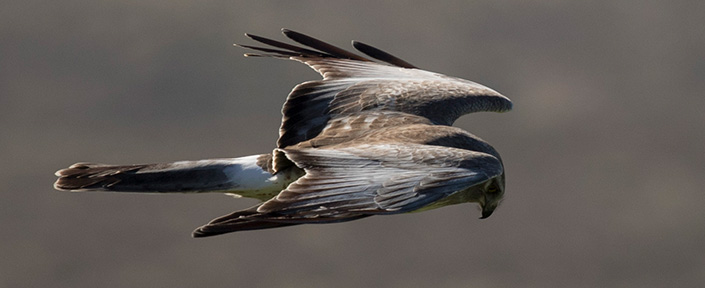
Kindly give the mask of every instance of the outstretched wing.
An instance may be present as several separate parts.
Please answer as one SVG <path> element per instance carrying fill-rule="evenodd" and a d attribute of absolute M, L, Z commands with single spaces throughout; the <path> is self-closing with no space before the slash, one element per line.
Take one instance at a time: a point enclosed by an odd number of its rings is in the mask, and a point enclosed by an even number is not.
<path fill-rule="evenodd" d="M 459 117 L 468 113 L 483 111 L 505 112 L 511 109 L 512 105 L 510 100 L 497 92 L 475 82 L 418 69 L 411 64 L 381 50 L 360 42 L 353 41 L 354 47 L 372 58 L 386 62 L 386 64 L 376 62 L 300 33 L 283 29 L 283 33 L 289 38 L 309 48 L 301 47 L 254 35 L 246 34 L 250 38 L 270 47 L 263 47 L 244 45 L 239 46 L 264 52 L 259 54 L 249 53 L 245 56 L 264 56 L 293 59 L 305 63 L 323 76 L 323 80 L 306 82 L 298 85 L 291 91 L 283 108 L 283 118 L 277 147 L 284 148 L 316 137 L 332 118 L 373 110 L 402 112 L 427 118 L 435 124 L 450 125 Z"/>
<path fill-rule="evenodd" d="M 276 197 L 256 207 L 221 217 L 195 231 L 194 236 L 208 236 L 242 230 L 249 230 L 305 223 L 325 223 L 347 221 L 376 214 L 404 213 L 416 210 L 456 193 L 485 182 L 503 173 L 502 166 L 499 160 L 489 154 L 460 149 L 429 145 L 392 143 L 388 144 L 368 144 L 330 149 L 282 149 L 289 159 L 306 171 L 306 175 L 291 184 Z M 473 201 L 463 198 L 460 202 Z"/>

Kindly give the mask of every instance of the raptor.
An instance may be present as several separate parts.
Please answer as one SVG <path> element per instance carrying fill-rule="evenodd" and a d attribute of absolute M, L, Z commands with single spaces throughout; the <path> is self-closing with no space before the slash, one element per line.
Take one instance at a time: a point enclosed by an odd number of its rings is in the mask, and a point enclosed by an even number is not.
<path fill-rule="evenodd" d="M 321 74 L 324 79 L 300 83 L 289 93 L 282 110 L 283 117 L 276 146 L 271 153 L 242 157 L 154 164 L 116 165 L 78 163 L 56 172 L 55 189 L 73 191 L 104 191 L 154 193 L 191 193 L 214 192 L 258 199 L 262 202 L 253 207 L 216 218 L 193 232 L 194 238 L 239 231 L 271 228 L 308 223 L 327 223 L 348 221 L 370 216 L 414 212 L 467 202 L 478 203 L 481 208 L 481 218 L 489 217 L 503 198 L 505 187 L 505 173 L 500 155 L 491 145 L 474 135 L 451 125 L 462 115 L 482 111 L 503 112 L 511 110 L 512 102 L 500 93 L 474 82 L 423 70 L 382 50 L 357 41 L 352 42 L 353 47 L 370 58 L 364 57 L 295 31 L 282 29 L 283 34 L 298 44 L 290 44 L 250 34 L 244 34 L 260 45 L 235 45 L 255 51 L 244 55 L 288 59 L 302 62 Z"/>

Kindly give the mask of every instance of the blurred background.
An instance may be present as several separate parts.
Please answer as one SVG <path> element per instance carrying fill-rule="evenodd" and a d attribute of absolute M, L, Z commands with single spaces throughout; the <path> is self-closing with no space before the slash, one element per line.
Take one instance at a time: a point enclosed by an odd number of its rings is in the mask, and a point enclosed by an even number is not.
<path fill-rule="evenodd" d="M 0 11 L 0 204 L 0 287 L 588 287 L 701 287 L 705 281 L 705 152 L 705 24 L 705 1 L 452 1 L 444 2 L 338 1 L 8 1 Z M 479 113 L 463 117 L 454 124 L 491 142 L 504 159 L 507 176 L 506 200 L 490 219 L 480 221 L 476 205 L 459 205 L 422 213 L 369 218 L 342 224 L 296 226 L 273 230 L 237 233 L 205 239 L 191 239 L 190 231 L 216 217 L 257 203 L 220 195 L 151 195 L 59 192 L 52 189 L 54 171 L 79 161 L 125 164 L 242 156 L 271 151 L 277 138 L 281 106 L 294 84 L 320 77 L 306 66 L 290 61 L 241 57 L 245 51 L 231 45 L 248 42 L 245 32 L 281 39 L 281 27 L 300 31 L 349 49 L 351 39 L 367 42 L 425 69 L 473 80 L 495 89 L 514 100 L 514 110 L 505 114 Z"/>

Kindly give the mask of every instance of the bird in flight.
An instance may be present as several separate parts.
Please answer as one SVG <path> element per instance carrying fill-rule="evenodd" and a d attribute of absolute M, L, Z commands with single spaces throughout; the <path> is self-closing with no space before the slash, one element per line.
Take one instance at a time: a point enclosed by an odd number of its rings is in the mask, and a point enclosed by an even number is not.
<path fill-rule="evenodd" d="M 474 82 L 423 70 L 382 50 L 357 41 L 352 42 L 353 47 L 371 58 L 366 58 L 295 31 L 282 29 L 284 35 L 299 45 L 290 44 L 250 34 L 244 34 L 260 45 L 236 45 L 256 52 L 244 55 L 288 59 L 304 63 L 320 74 L 324 79 L 299 83 L 289 94 L 282 110 L 283 117 L 276 146 L 272 153 L 242 157 L 154 164 L 114 165 L 91 163 L 77 163 L 55 173 L 58 178 L 54 185 L 57 190 L 162 193 L 191 193 L 214 192 L 258 199 L 262 202 L 253 207 L 216 218 L 193 232 L 194 237 L 212 236 L 237 231 L 263 229 L 310 223 L 330 223 L 348 221 L 371 216 L 422 211 L 449 205 L 469 202 L 478 203 L 481 208 L 481 218 L 489 217 L 503 198 L 505 179 L 502 161 L 499 154 L 491 145 L 474 135 L 451 124 L 463 114 L 483 111 L 502 112 L 511 110 L 512 102 L 500 93 Z"/>

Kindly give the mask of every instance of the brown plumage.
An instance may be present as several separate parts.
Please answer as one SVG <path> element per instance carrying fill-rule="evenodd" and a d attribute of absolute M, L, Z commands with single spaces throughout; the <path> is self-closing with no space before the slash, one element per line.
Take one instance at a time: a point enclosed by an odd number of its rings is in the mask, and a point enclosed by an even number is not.
<path fill-rule="evenodd" d="M 272 228 L 307 223 L 326 223 L 348 221 L 374 215 L 418 211 L 465 202 L 478 202 L 483 209 L 482 218 L 488 217 L 502 199 L 504 190 L 504 171 L 499 153 L 486 142 L 462 129 L 450 126 L 459 117 L 468 113 L 483 111 L 505 112 L 512 108 L 511 101 L 494 90 L 470 81 L 421 70 L 408 62 L 372 46 L 354 41 L 353 46 L 362 53 L 385 63 L 379 63 L 301 33 L 284 29 L 283 34 L 306 48 L 250 34 L 245 35 L 266 46 L 236 45 L 261 52 L 244 55 L 292 59 L 306 64 L 322 75 L 323 79 L 299 84 L 291 92 L 285 102 L 277 147 L 272 154 L 226 159 L 176 162 L 172 163 L 116 166 L 97 164 L 77 164 L 57 172 L 56 188 L 64 190 L 92 190 L 154 192 L 224 192 L 265 201 L 254 207 L 217 218 L 196 230 L 193 236 L 202 237 L 237 231 Z"/>

